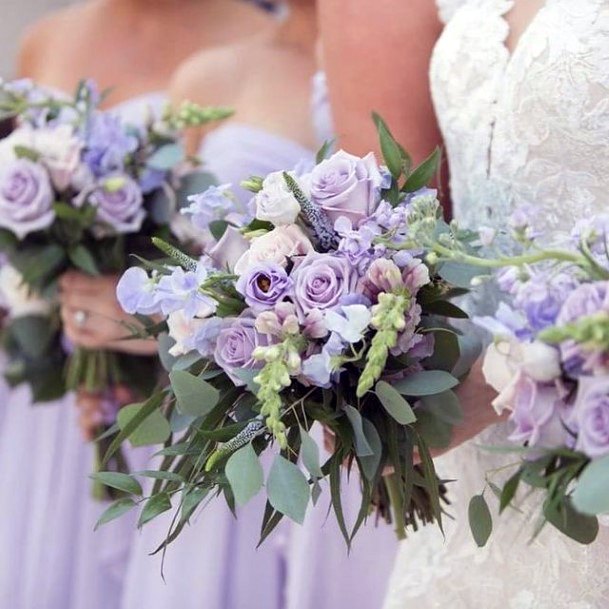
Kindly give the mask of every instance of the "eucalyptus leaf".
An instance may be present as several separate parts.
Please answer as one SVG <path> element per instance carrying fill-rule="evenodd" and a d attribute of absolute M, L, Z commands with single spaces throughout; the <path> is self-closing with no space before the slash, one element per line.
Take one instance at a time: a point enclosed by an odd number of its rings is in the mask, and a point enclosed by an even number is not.
<path fill-rule="evenodd" d="M 468 512 L 469 522 L 473 537 L 478 547 L 484 547 L 488 540 L 492 531 L 492 517 L 487 503 L 483 495 L 476 495 L 470 500 Z"/>
<path fill-rule="evenodd" d="M 158 444 L 165 442 L 171 433 L 170 425 L 158 407 L 144 419 L 128 437 L 129 441 L 134 447 Z M 142 404 L 134 404 L 123 407 L 119 411 L 117 417 L 118 423 L 121 430 L 126 429 L 127 425 L 138 416 L 144 405 Z"/>
<path fill-rule="evenodd" d="M 183 147 L 177 143 L 169 143 L 162 146 L 149 157 L 147 161 L 147 167 L 161 171 L 169 171 L 182 161 L 185 155 Z"/>
<path fill-rule="evenodd" d="M 362 418 L 363 428 L 364 434 L 370 447 L 373 451 L 373 455 L 359 457 L 362 471 L 367 480 L 372 481 L 376 475 L 380 464 L 383 448 L 379 433 L 373 423 L 366 418 Z"/>
<path fill-rule="evenodd" d="M 387 411 L 396 421 L 402 425 L 407 425 L 413 423 L 418 419 L 408 403 L 398 391 L 388 383 L 384 381 L 379 381 L 376 385 L 375 392 L 381 403 Z"/>
<path fill-rule="evenodd" d="M 167 332 L 163 332 L 157 337 L 159 359 L 164 369 L 168 372 L 172 371 L 176 362 L 176 358 L 169 353 L 169 351 L 175 344 L 175 340 L 169 336 Z"/>
<path fill-rule="evenodd" d="M 138 522 L 138 527 L 141 528 L 141 527 L 155 518 L 159 515 L 171 509 L 172 505 L 171 504 L 170 498 L 168 493 L 163 492 L 153 496 L 148 499 L 140 515 Z"/>
<path fill-rule="evenodd" d="M 475 362 L 480 356 L 482 352 L 482 343 L 480 339 L 471 333 L 458 336 L 460 357 L 452 371 L 453 376 L 457 378 L 463 377 L 472 367 Z"/>
<path fill-rule="evenodd" d="M 185 371 L 177 370 L 173 370 L 169 376 L 172 388 L 176 397 L 178 409 L 184 414 L 197 417 L 207 415 L 219 401 L 220 395 L 219 391 L 206 381 Z"/>
<path fill-rule="evenodd" d="M 372 456 L 374 453 L 368 442 L 363 430 L 363 421 L 360 412 L 354 407 L 349 405 L 345 405 L 345 412 L 350 422 L 354 434 L 355 450 L 357 456 L 361 457 Z"/>
<path fill-rule="evenodd" d="M 205 192 L 210 186 L 217 185 L 218 183 L 215 177 L 211 173 L 200 171 L 196 171 L 182 176 L 180 183 L 180 187 L 177 193 L 177 200 L 184 204 L 188 204 L 187 200 L 188 196 Z"/>
<path fill-rule="evenodd" d="M 117 472 L 107 472 L 98 472 L 90 475 L 90 478 L 108 487 L 120 490 L 133 495 L 142 495 L 142 488 L 138 481 L 128 474 Z"/>
<path fill-rule="evenodd" d="M 260 490 L 264 484 L 264 473 L 258 457 L 250 442 L 232 454 L 228 460 L 225 467 L 225 473 L 232 490 L 237 505 L 242 506 L 248 503 Z"/>
<path fill-rule="evenodd" d="M 269 501 L 273 508 L 298 523 L 303 524 L 310 495 L 309 486 L 305 477 L 298 467 L 278 454 L 273 463 L 267 481 L 267 492 Z"/>
<path fill-rule="evenodd" d="M 458 385 L 459 381 L 447 372 L 439 370 L 425 370 L 416 373 L 406 378 L 396 382 L 393 386 L 400 394 L 411 396 L 426 396 L 444 392 Z"/>
<path fill-rule="evenodd" d="M 450 444 L 452 436 L 452 432 L 453 426 L 433 412 L 428 410 L 424 406 L 417 408 L 417 420 L 415 427 L 419 433 L 425 440 L 430 447 L 438 449 L 443 448 L 447 448 Z"/>
<path fill-rule="evenodd" d="M 586 545 L 591 543 L 597 538 L 599 527 L 597 517 L 580 513 L 574 508 L 568 497 L 565 497 L 563 501 L 557 505 L 547 503 L 544 507 L 544 515 L 548 521 L 561 532 L 579 543 Z"/>
<path fill-rule="evenodd" d="M 97 530 L 101 526 L 118 518 L 129 511 L 137 505 L 132 499 L 125 497 L 115 501 L 102 513 L 95 526 L 94 530 Z"/>
<path fill-rule="evenodd" d="M 431 357 L 425 359 L 425 366 L 431 370 L 443 370 L 447 372 L 451 372 L 459 361 L 460 355 L 460 350 L 458 337 L 453 331 L 442 329 L 438 329 L 433 332 L 434 340 L 434 351 Z"/>
<path fill-rule="evenodd" d="M 309 473 L 314 479 L 323 478 L 323 473 L 320 464 L 320 452 L 317 444 L 304 428 L 300 427 L 301 447 L 301 455 L 303 463 Z"/>
<path fill-rule="evenodd" d="M 461 407 L 460 402 L 456 394 L 449 389 L 448 391 L 430 396 L 424 396 L 421 400 L 422 404 L 426 410 L 441 420 L 451 425 L 456 425 L 463 422 L 463 411 Z"/>
<path fill-rule="evenodd" d="M 572 496 L 573 505 L 581 513 L 591 515 L 609 513 L 609 455 L 608 455 L 587 465 L 580 476 Z"/>
<path fill-rule="evenodd" d="M 471 288 L 472 279 L 486 274 L 485 270 L 475 266 L 457 262 L 445 262 L 438 268 L 438 275 L 443 279 L 454 286 L 461 288 Z"/>

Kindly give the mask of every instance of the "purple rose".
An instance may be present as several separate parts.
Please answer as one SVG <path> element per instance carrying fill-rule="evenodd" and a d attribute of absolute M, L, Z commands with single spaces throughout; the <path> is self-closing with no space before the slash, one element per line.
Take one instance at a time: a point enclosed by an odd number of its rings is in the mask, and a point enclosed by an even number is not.
<path fill-rule="evenodd" d="M 18 238 L 22 239 L 29 233 L 47 228 L 53 222 L 55 215 L 53 208 L 53 192 L 47 171 L 40 165 L 27 159 L 23 158 L 11 162 L 4 166 L 0 174 L 0 226 L 11 230 Z"/>
<path fill-rule="evenodd" d="M 363 158 L 356 157 L 341 150 L 315 167 L 311 174 L 311 181 L 310 192 L 312 200 L 323 209 L 333 221 L 342 216 L 349 218 L 355 227 L 361 221 L 366 219 L 374 212 L 380 201 L 380 192 L 383 179 L 375 158 L 372 152 Z"/>
<path fill-rule="evenodd" d="M 291 276 L 294 282 L 294 298 L 299 314 L 303 317 L 312 310 L 319 309 L 330 309 L 340 304 L 341 298 L 349 293 L 354 289 L 357 278 L 347 259 L 341 256 L 311 252 L 298 262 L 292 272 Z"/>
<path fill-rule="evenodd" d="M 609 454 L 609 376 L 604 376 L 580 377 L 577 396 L 574 408 L 572 421 L 578 434 L 575 448 L 593 459 Z"/>
<path fill-rule="evenodd" d="M 564 446 L 568 440 L 568 435 L 563 424 L 564 404 L 557 389 L 554 384 L 541 384 L 536 382 L 528 376 L 521 374 L 514 390 L 513 411 L 509 419 L 514 427 L 509 439 L 520 444 L 528 443 L 529 446 L 540 446 L 546 448 L 553 448 Z"/>
<path fill-rule="evenodd" d="M 246 303 L 255 310 L 260 310 L 273 308 L 275 304 L 284 299 L 291 291 L 293 282 L 282 267 L 276 263 L 269 262 L 257 264 L 251 267 L 239 278 L 236 284 L 236 288 L 245 298 Z"/>
<path fill-rule="evenodd" d="M 137 183 L 129 175 L 115 174 L 102 179 L 94 188 L 87 198 L 90 203 L 97 208 L 97 219 L 102 223 L 109 226 L 117 233 L 130 233 L 139 231 L 145 216 L 145 212 L 143 208 L 143 197 L 141 189 Z"/>
<path fill-rule="evenodd" d="M 226 373 L 237 387 L 246 384 L 235 375 L 235 371 L 241 369 L 257 369 L 262 367 L 264 362 L 254 359 L 253 353 L 257 346 L 267 346 L 269 342 L 269 337 L 256 331 L 253 318 L 243 317 L 234 320 L 232 324 L 222 329 L 217 336 L 214 354 L 214 360 Z"/>

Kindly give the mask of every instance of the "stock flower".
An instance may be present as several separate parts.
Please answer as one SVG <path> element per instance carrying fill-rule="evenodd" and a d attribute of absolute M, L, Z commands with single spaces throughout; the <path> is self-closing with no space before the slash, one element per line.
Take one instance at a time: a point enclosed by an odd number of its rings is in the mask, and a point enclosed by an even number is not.
<path fill-rule="evenodd" d="M 375 211 L 380 199 L 380 192 L 383 179 L 375 158 L 372 152 L 362 159 L 341 150 L 319 164 L 312 170 L 310 189 L 312 201 L 326 212 L 333 222 L 343 215 L 352 221 L 353 225 L 357 226 L 359 222 L 366 219 Z"/>
<path fill-rule="evenodd" d="M 252 241 L 248 251 L 241 256 L 235 265 L 234 270 L 239 275 L 243 274 L 247 268 L 262 262 L 274 262 L 283 267 L 287 266 L 288 259 L 297 256 L 301 256 L 313 251 L 313 246 L 301 229 L 295 225 L 288 225 L 278 227 Z"/>
<path fill-rule="evenodd" d="M 130 233 L 139 231 L 146 214 L 143 205 L 143 199 L 142 192 L 138 184 L 129 176 L 125 174 L 111 174 L 98 182 L 88 194 L 84 193 L 87 201 L 97 209 L 96 219 L 117 233 Z M 77 205 L 82 201 L 82 197 L 78 197 Z"/>
<path fill-rule="evenodd" d="M 187 199 L 191 205 L 180 210 L 180 213 L 189 216 L 193 225 L 198 229 L 203 230 L 208 230 L 211 222 L 224 219 L 234 207 L 234 202 L 230 195 L 231 184 L 225 184 L 217 186 L 210 186 L 207 190 L 202 193 L 189 196 Z"/>
<path fill-rule="evenodd" d="M 402 276 L 402 272 L 398 266 L 392 261 L 384 258 L 380 258 L 373 261 L 360 283 L 363 294 L 375 302 L 379 293 L 385 292 L 390 293 L 395 291 L 396 289 L 404 286 L 404 282 Z"/>
<path fill-rule="evenodd" d="M 312 251 L 304 258 L 297 261 L 291 275 L 294 282 L 294 298 L 299 314 L 303 317 L 314 309 L 330 309 L 338 305 L 342 297 L 348 294 L 354 289 L 357 278 L 347 259 L 339 255 L 321 254 Z"/>
<path fill-rule="evenodd" d="M 268 309 L 273 307 L 290 293 L 294 282 L 288 276 L 284 268 L 273 262 L 266 262 L 249 267 L 245 273 L 240 276 L 236 284 L 236 288 L 244 297 L 247 304 L 255 310 Z"/>
<path fill-rule="evenodd" d="M 373 258 L 373 240 L 376 235 L 369 227 L 363 226 L 357 230 L 354 229 L 351 221 L 347 217 L 341 216 L 334 222 L 334 229 L 342 237 L 337 248 L 359 272 L 364 272 L 371 262 Z"/>
<path fill-rule="evenodd" d="M 254 328 L 254 318 L 243 317 L 234 319 L 233 321 L 219 332 L 214 353 L 214 360 L 226 373 L 237 387 L 246 384 L 234 374 L 238 369 L 258 369 L 263 366 L 263 362 L 254 358 L 253 354 L 255 349 L 260 346 L 266 346 L 270 343 L 268 336 L 260 333 Z"/>
<path fill-rule="evenodd" d="M 258 220 L 267 221 L 276 226 L 294 224 L 301 210 L 300 205 L 288 187 L 282 172 L 270 173 L 264 180 L 262 189 L 254 196 L 255 216 Z"/>
<path fill-rule="evenodd" d="M 0 168 L 0 226 L 8 229 L 14 233 L 18 238 L 22 239 L 28 234 L 48 227 L 53 222 L 55 215 L 53 208 L 53 192 L 47 171 L 39 164 L 23 158 L 8 163 Z"/>
<path fill-rule="evenodd" d="M 146 271 L 139 267 L 131 267 L 125 271 L 119 280 L 116 289 L 116 293 L 117 299 L 123 310 L 129 314 L 133 314 L 152 315 L 161 311 L 157 296 L 157 280 L 155 276 L 150 277 Z"/>
<path fill-rule="evenodd" d="M 593 459 L 609 454 L 609 376 L 600 376 L 580 377 L 577 396 L 574 407 L 572 422 L 575 426 L 577 434 L 576 449 L 581 451 Z"/>
<path fill-rule="evenodd" d="M 126 158 L 136 150 L 138 145 L 137 137 L 126 130 L 119 117 L 107 112 L 94 112 L 89 119 L 84 136 L 86 144 L 83 159 L 95 177 L 100 177 L 123 169 Z"/>

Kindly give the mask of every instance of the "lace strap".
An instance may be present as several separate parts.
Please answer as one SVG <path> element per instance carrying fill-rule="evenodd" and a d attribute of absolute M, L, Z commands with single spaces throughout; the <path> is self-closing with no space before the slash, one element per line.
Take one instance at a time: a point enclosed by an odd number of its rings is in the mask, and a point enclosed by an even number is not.
<path fill-rule="evenodd" d="M 468 0 L 436 0 L 437 5 L 440 19 L 445 24 L 449 22 L 459 8 L 467 3 Z"/>

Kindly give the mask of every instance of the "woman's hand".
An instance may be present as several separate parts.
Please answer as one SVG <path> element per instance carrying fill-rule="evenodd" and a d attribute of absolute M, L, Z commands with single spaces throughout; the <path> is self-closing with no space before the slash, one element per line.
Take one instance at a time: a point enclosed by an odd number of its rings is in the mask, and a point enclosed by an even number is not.
<path fill-rule="evenodd" d="M 89 349 L 104 349 L 139 355 L 153 355 L 157 353 L 157 341 L 142 339 L 126 339 L 131 335 L 122 322 L 137 323 L 135 318 L 125 313 L 119 305 L 115 295 L 118 278 L 114 276 L 105 276 L 93 277 L 73 271 L 64 274 L 60 281 L 60 292 L 61 314 L 65 334 L 75 345 Z"/>

